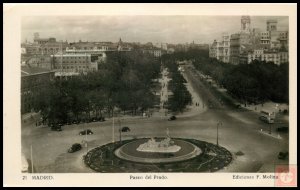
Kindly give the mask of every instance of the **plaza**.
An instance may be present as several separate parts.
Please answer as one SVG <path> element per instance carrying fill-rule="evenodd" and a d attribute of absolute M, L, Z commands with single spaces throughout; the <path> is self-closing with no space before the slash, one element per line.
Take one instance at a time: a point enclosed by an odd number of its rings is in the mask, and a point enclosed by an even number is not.
<path fill-rule="evenodd" d="M 193 103 L 182 113 L 177 113 L 177 121 L 168 121 L 170 113 L 167 114 L 163 111 L 154 112 L 152 117 L 134 116 L 119 115 L 118 118 L 122 126 L 130 126 L 130 132 L 125 133 L 119 133 L 116 125 L 112 134 L 113 118 L 107 118 L 105 122 L 99 122 L 76 124 L 61 127 L 64 129 L 60 132 L 51 131 L 48 127 L 34 127 L 34 120 L 28 118 L 28 122 L 22 124 L 22 151 L 27 158 L 30 158 L 31 151 L 30 148 L 32 146 L 34 172 L 41 173 L 66 173 L 70 172 L 74 173 L 107 172 L 133 172 L 170 171 L 174 172 L 178 171 L 189 172 L 193 171 L 198 172 L 273 172 L 275 164 L 287 164 L 289 160 L 280 160 L 276 157 L 280 151 L 288 151 L 288 134 L 280 134 L 281 138 L 276 138 L 277 134 L 276 127 L 287 124 L 285 120 L 275 123 L 271 126 L 273 135 L 269 135 L 260 131 L 269 131 L 270 125 L 258 120 L 259 114 L 255 112 L 244 109 L 234 109 L 229 107 L 223 106 L 216 108 L 209 108 L 205 105 L 203 100 L 208 97 L 215 101 L 219 101 L 210 90 L 198 85 L 202 82 L 197 74 L 192 72 L 190 67 L 186 67 L 184 76 L 187 80 L 187 88 L 193 96 Z M 123 143 L 139 139 L 155 137 L 163 137 L 168 127 L 172 138 L 188 139 L 198 141 L 209 144 L 212 147 L 217 147 L 217 137 L 219 146 L 224 148 L 225 153 L 219 155 L 231 155 L 230 160 L 222 160 L 223 167 L 212 165 L 206 167 L 202 166 L 203 162 L 196 159 L 192 162 L 181 162 L 186 169 L 174 170 L 174 165 L 165 166 L 137 167 L 143 164 L 137 163 L 127 165 L 128 162 L 113 155 L 114 150 Z M 98 166 L 96 169 L 85 163 L 85 155 L 94 155 L 90 151 L 102 149 L 98 147 L 106 146 L 110 147 L 115 145 L 109 152 L 108 159 L 105 163 L 104 169 Z M 66 150 L 74 143 L 82 143 L 83 147 L 80 151 L 70 154 Z M 91 129 L 95 134 L 87 136 L 79 136 L 78 132 L 87 128 Z M 119 143 L 113 140 L 118 139 L 120 134 L 122 135 L 122 143 Z M 207 154 L 217 159 L 218 154 Z M 200 155 L 206 155 L 204 149 L 199 145 L 203 153 Z M 192 82 L 196 79 L 200 82 L 196 84 Z M 195 106 L 195 102 L 199 102 L 200 106 Z M 235 154 L 242 151 L 243 155 Z M 114 159 L 121 160 L 113 162 Z M 222 125 L 217 126 L 221 121 Z M 103 157 L 98 155 L 99 159 Z M 215 103 L 216 106 L 220 104 Z M 120 162 L 124 164 L 119 165 Z"/>

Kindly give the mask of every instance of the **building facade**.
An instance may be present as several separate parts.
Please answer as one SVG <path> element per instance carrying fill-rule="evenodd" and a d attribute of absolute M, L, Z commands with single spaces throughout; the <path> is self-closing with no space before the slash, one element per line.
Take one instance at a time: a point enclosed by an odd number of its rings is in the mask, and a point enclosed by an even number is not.
<path fill-rule="evenodd" d="M 239 32 L 234 34 L 231 34 L 229 40 L 229 47 L 226 47 L 226 39 L 223 34 L 222 40 L 216 41 L 216 40 L 210 45 L 209 50 L 209 56 L 217 59 L 226 63 L 229 62 L 236 65 L 237 64 L 249 63 L 257 57 L 261 60 L 271 61 L 276 64 L 280 64 L 288 60 L 288 31 L 277 31 L 277 20 L 267 20 L 266 25 L 266 30 L 262 31 L 258 28 L 251 28 L 251 18 L 248 16 L 241 16 L 241 28 Z M 227 50 L 230 54 L 225 54 Z M 261 50 L 264 55 L 260 55 Z M 226 57 L 229 56 L 229 58 Z"/>
<path fill-rule="evenodd" d="M 98 69 L 98 59 L 97 55 L 95 60 L 95 55 L 87 54 L 80 54 L 76 53 L 78 54 L 66 54 L 60 55 L 58 54 L 50 56 L 52 57 L 52 62 L 54 71 L 58 72 L 71 73 L 86 73 L 90 71 L 97 71 Z"/>
<path fill-rule="evenodd" d="M 236 33 L 238 34 L 232 34 L 230 40 L 230 63 L 235 65 L 239 64 L 240 54 L 241 53 L 240 50 L 240 34 Z"/>
<path fill-rule="evenodd" d="M 283 52 L 285 51 L 272 51 L 261 49 L 256 49 L 248 53 L 248 64 L 255 60 L 269 62 L 273 62 L 273 63 L 278 65 L 289 62 L 289 58 L 288 53 L 287 51 Z"/>
<path fill-rule="evenodd" d="M 22 114 L 30 112 L 33 108 L 34 101 L 36 100 L 37 93 L 38 93 L 43 89 L 48 88 L 49 84 L 50 86 L 50 82 L 54 77 L 54 71 L 51 71 L 47 69 L 38 68 L 36 67 L 32 67 L 27 65 L 23 65 L 22 67 L 21 65 L 21 112 Z"/>
<path fill-rule="evenodd" d="M 214 40 L 214 41 L 209 47 L 209 55 L 211 58 L 215 58 L 219 60 L 224 62 L 225 63 L 229 63 L 230 59 L 230 40 L 230 36 L 226 33 L 225 32 L 222 36 L 222 38 L 220 41 Z"/>

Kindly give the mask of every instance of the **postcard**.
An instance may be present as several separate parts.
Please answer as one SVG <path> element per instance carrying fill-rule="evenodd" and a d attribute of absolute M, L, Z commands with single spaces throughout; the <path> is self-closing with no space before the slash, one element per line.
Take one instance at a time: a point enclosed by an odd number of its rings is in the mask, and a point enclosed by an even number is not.
<path fill-rule="evenodd" d="M 297 44 L 297 4 L 170 4 L 4 4 L 4 65 L 4 99 L 3 128 L 4 186 L 38 186 L 42 187 L 71 186 L 101 187 L 108 186 L 191 186 L 210 186 L 297 187 L 297 181 L 297 88 Z"/>

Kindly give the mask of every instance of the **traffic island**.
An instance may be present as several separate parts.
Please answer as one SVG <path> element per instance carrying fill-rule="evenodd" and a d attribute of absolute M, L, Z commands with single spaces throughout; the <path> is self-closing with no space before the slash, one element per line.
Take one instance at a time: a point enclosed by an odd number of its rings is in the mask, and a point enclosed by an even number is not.
<path fill-rule="evenodd" d="M 141 144 L 147 142 L 150 138 L 143 138 L 139 139 L 135 139 L 120 141 L 97 147 L 89 151 L 84 157 L 84 163 L 89 167 L 95 171 L 105 173 L 124 173 L 147 172 L 214 172 L 222 169 L 230 164 L 232 160 L 232 155 L 226 148 L 210 143 L 194 139 L 172 138 L 175 144 L 181 145 L 181 149 L 175 153 L 167 153 L 141 152 L 137 151 L 137 147 Z M 161 138 L 157 139 L 161 141 Z"/>

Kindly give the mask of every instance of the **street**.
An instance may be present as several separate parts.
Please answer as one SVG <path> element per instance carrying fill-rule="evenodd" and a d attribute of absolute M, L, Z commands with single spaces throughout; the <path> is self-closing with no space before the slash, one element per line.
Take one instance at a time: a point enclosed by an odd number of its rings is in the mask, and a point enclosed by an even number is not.
<path fill-rule="evenodd" d="M 165 132 L 168 127 L 171 137 L 186 138 L 192 138 L 216 144 L 217 130 L 217 122 L 223 123 L 219 128 L 219 145 L 224 147 L 232 153 L 233 157 L 233 162 L 227 167 L 217 172 L 274 172 L 274 168 L 276 164 L 287 164 L 289 160 L 280 160 L 276 157 L 280 151 L 288 151 L 289 147 L 288 140 L 288 135 L 281 134 L 279 139 L 276 130 L 278 124 L 268 124 L 264 123 L 258 119 L 258 114 L 250 111 L 244 111 L 227 107 L 218 103 L 218 98 L 213 95 L 205 86 L 194 72 L 190 71 L 191 67 L 185 67 L 184 76 L 188 82 L 187 86 L 193 98 L 193 104 L 188 107 L 187 111 L 177 116 L 177 120 L 173 121 L 167 121 L 168 117 L 165 116 L 161 105 L 160 114 L 154 114 L 153 117 L 122 117 L 121 126 L 129 126 L 131 131 L 126 133 L 122 133 L 122 139 L 165 136 Z M 81 173 L 94 171 L 84 165 L 81 157 L 87 152 L 87 148 L 83 146 L 80 151 L 73 153 L 67 153 L 68 148 L 75 143 L 80 143 L 87 137 L 78 135 L 79 131 L 86 129 L 90 129 L 95 133 L 87 136 L 88 146 L 88 150 L 98 146 L 103 145 L 112 141 L 112 119 L 108 117 L 106 122 L 97 122 L 75 125 L 77 124 L 63 126 L 61 132 L 51 131 L 49 127 L 35 127 L 34 122 L 30 122 L 22 123 L 22 151 L 26 157 L 30 159 L 30 147 L 32 144 L 33 150 L 33 164 L 36 172 L 46 173 L 57 172 L 68 172 Z M 167 101 L 167 80 L 165 77 L 162 81 L 161 102 Z M 207 108 L 206 100 L 210 100 L 216 104 L 212 109 Z M 119 139 L 118 124 L 115 127 L 115 139 Z M 273 136 L 267 133 L 270 125 L 272 125 Z M 240 150 L 245 155 L 238 156 L 234 154 Z M 199 102 L 199 106 L 195 106 L 195 102 Z M 166 72 L 164 69 L 163 76 Z"/>

